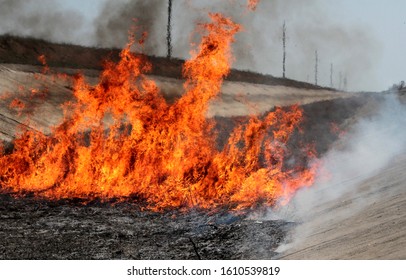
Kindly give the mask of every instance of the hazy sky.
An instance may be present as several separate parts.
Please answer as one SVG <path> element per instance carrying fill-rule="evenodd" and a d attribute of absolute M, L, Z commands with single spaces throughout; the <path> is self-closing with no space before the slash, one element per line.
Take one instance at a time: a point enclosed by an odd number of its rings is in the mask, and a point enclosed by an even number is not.
<path fill-rule="evenodd" d="M 281 57 L 280 36 L 283 20 L 287 21 L 287 77 L 310 82 L 314 82 L 314 50 L 318 48 L 319 58 L 319 84 L 330 86 L 330 63 L 334 64 L 334 87 L 338 86 L 338 73 L 348 77 L 348 90 L 385 90 L 393 84 L 406 79 L 406 71 L 402 70 L 406 62 L 406 0 L 307 0 L 262 0 L 254 13 L 242 10 L 240 14 L 230 13 L 244 24 L 246 34 L 252 31 L 250 36 L 242 35 L 237 49 L 235 66 L 276 76 L 281 76 Z M 106 0 L 39 0 L 31 1 L 32 5 L 26 5 L 29 13 L 29 7 L 39 13 L 54 13 L 55 9 L 62 11 L 75 11 L 82 16 L 71 21 L 77 21 L 65 35 L 63 31 L 51 38 L 62 41 L 66 38 L 76 42 L 89 45 L 95 44 L 94 35 L 96 29 L 93 23 L 105 6 Z M 220 11 L 226 11 L 247 1 L 241 0 L 212 0 L 208 1 L 186 0 L 173 0 L 176 9 L 192 9 L 195 14 L 207 14 L 208 10 L 216 12 L 217 6 Z M 175 10 L 174 27 L 182 25 L 182 29 L 175 35 L 174 54 L 180 56 L 186 53 L 184 49 L 189 43 L 190 35 L 185 35 L 195 24 L 188 12 L 182 11 L 177 16 Z M 11 14 L 9 19 L 0 20 L 0 33 L 15 33 L 21 35 L 30 35 L 30 31 L 24 26 L 19 29 L 13 25 L 20 24 L 21 20 L 9 23 L 14 18 Z M 159 55 L 165 55 L 164 49 L 160 47 L 154 52 Z M 0 0 L 0 6 L 5 5 L 13 0 Z M 161 45 L 165 46 L 165 37 L 160 35 Z M 248 49 L 249 55 L 241 55 L 244 48 Z M 121 0 L 113 3 L 131 2 L 129 0 Z M 269 32 L 269 38 L 265 37 L 263 32 Z M 205 3 L 210 3 L 208 8 L 204 8 Z M 256 34 L 262 37 L 256 41 Z M 45 3 L 39 10 L 40 2 Z M 123 34 L 127 34 L 127 30 L 122 30 Z M 216 3 L 222 3 L 221 8 Z M 163 31 L 167 26 L 163 25 Z M 29 2 L 15 1 L 25 3 Z"/>
<path fill-rule="evenodd" d="M 393 83 L 397 83 L 406 79 L 406 0 L 389 0 L 385 1 L 373 0 L 340 0 L 332 1 L 328 0 L 324 5 L 326 12 L 331 20 L 333 20 L 338 24 L 360 26 L 366 29 L 381 47 L 381 52 L 377 55 L 376 60 L 371 63 L 371 67 L 375 70 L 376 76 L 372 78 L 376 81 L 371 81 L 372 89 L 378 90 L 385 89 Z M 365 50 L 367 51 L 370 46 L 366 45 Z M 365 89 L 370 89 L 367 85 Z"/>

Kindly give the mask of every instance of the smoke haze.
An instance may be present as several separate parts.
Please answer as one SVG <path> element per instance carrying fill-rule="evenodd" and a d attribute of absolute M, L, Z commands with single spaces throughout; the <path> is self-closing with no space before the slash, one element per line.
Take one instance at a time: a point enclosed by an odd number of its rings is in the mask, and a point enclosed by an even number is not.
<path fill-rule="evenodd" d="M 75 11 L 63 9 L 56 1 L 50 0 L 42 0 L 38 1 L 28 0 L 0 0 L 0 34 L 9 34 L 13 35 L 34 37 L 55 42 L 80 43 L 90 43 L 88 36 L 84 31 L 84 24 L 85 20 L 83 15 Z"/>
<path fill-rule="evenodd" d="M 175 57 L 187 58 L 190 50 L 190 43 L 198 40 L 194 31 L 197 23 L 207 21 L 209 12 L 221 12 L 244 26 L 244 31 L 237 35 L 234 47 L 235 62 L 234 67 L 241 69 L 252 70 L 277 76 L 282 76 L 282 25 L 286 20 L 287 28 L 287 77 L 310 82 L 314 82 L 314 51 L 317 49 L 320 56 L 319 79 L 322 85 L 330 85 L 330 64 L 333 63 L 336 70 L 334 74 L 334 86 L 339 87 L 339 72 L 342 72 L 342 80 L 346 77 L 352 89 L 359 88 L 372 80 L 371 63 L 378 55 L 380 51 L 379 45 L 369 36 L 367 30 L 355 27 L 348 29 L 335 25 L 323 16 L 322 1 L 315 0 L 305 1 L 288 0 L 270 1 L 261 1 L 255 13 L 248 11 L 245 0 L 213 0 L 207 1 L 185 0 L 173 1 L 173 40 L 173 53 Z M 97 44 L 102 46 L 117 47 L 123 46 L 127 39 L 127 34 L 132 18 L 136 19 L 140 26 L 150 33 L 146 50 L 150 54 L 164 56 L 166 52 L 165 37 L 167 1 L 120 1 L 120 6 L 116 2 L 108 2 L 96 23 L 97 29 Z M 368 52 L 364 47 L 368 45 Z"/>
<path fill-rule="evenodd" d="M 368 188 L 374 189 L 385 184 L 384 182 L 366 185 L 362 183 L 380 174 L 384 168 L 394 161 L 396 157 L 406 152 L 406 131 L 401 128 L 406 126 L 406 107 L 393 96 L 388 96 L 382 103 L 377 114 L 367 116 L 354 125 L 347 135 L 337 143 L 334 148 L 327 152 L 322 159 L 323 170 L 320 177 L 310 189 L 305 189 L 298 192 L 287 207 L 283 207 L 277 211 L 270 211 L 268 218 L 281 218 L 300 223 L 299 229 L 295 230 L 289 242 L 293 243 L 284 245 L 278 249 L 282 252 L 301 243 L 308 237 L 314 234 L 323 223 L 331 223 L 332 219 L 336 224 L 353 216 L 370 205 L 381 199 L 383 195 L 380 191 L 368 193 Z M 337 206 L 333 216 L 325 213 L 327 205 L 333 207 Z M 338 207 L 338 203 L 345 203 L 345 207 Z"/>
<path fill-rule="evenodd" d="M 134 25 L 137 29 L 137 35 L 144 31 L 148 33 L 148 39 L 146 42 L 145 49 L 147 53 L 158 55 L 163 55 L 166 50 L 165 37 L 166 39 L 167 6 L 167 2 L 160 0 L 138 1 L 126 1 L 121 0 L 117 1 L 107 1 L 100 14 L 94 22 L 96 29 L 95 37 L 96 45 L 103 47 L 116 47 L 121 48 L 128 42 L 128 32 Z"/>
<path fill-rule="evenodd" d="M 314 82 L 314 51 L 318 49 L 319 59 L 319 84 L 330 86 L 330 64 L 334 63 L 334 86 L 339 87 L 339 72 L 348 79 L 349 90 L 367 90 L 372 86 L 374 79 L 372 61 L 380 57 L 380 45 L 369 35 L 368 29 L 353 26 L 347 28 L 335 24 L 323 14 L 324 1 L 316 0 L 303 1 L 289 0 L 260 1 L 255 12 L 249 11 L 246 0 L 212 0 L 208 1 L 186 0 L 173 0 L 172 31 L 173 57 L 189 58 L 190 43 L 199 39 L 195 31 L 196 23 L 207 21 L 209 12 L 221 12 L 244 26 L 244 31 L 237 35 L 234 47 L 235 62 L 234 67 L 282 77 L 282 25 L 286 20 L 287 32 L 287 56 L 286 73 L 288 78 Z M 127 0 L 105 1 L 99 14 L 90 23 L 85 15 L 62 7 L 59 1 L 45 0 L 38 1 L 8 0 L 0 0 L 0 33 L 4 33 L 42 38 L 46 40 L 104 47 L 123 47 L 127 41 L 129 29 L 136 24 L 139 31 L 148 31 L 148 37 L 145 47 L 146 52 L 153 55 L 166 56 L 167 1 L 157 0 L 141 1 L 143 0 L 132 1 Z"/>

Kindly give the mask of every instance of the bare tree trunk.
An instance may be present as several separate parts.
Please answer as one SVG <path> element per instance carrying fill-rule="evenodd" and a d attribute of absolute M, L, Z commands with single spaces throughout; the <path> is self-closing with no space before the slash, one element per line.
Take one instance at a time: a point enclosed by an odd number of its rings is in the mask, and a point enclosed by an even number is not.
<path fill-rule="evenodd" d="M 333 63 L 331 63 L 330 68 L 330 87 L 333 88 Z"/>
<path fill-rule="evenodd" d="M 345 74 L 343 82 L 343 90 L 346 91 L 347 91 L 347 85 L 348 87 L 347 81 L 347 77 Z"/>
<path fill-rule="evenodd" d="M 315 54 L 315 85 L 318 85 L 318 53 L 316 49 Z"/>
<path fill-rule="evenodd" d="M 167 31 L 167 58 L 170 59 L 172 55 L 172 47 L 171 40 L 172 42 L 171 33 L 171 28 L 172 28 L 171 24 L 172 10 L 172 0 L 168 0 L 168 14 Z"/>
<path fill-rule="evenodd" d="M 283 78 L 287 77 L 286 76 L 286 22 L 284 22 L 283 27 L 283 38 L 282 36 L 283 44 Z"/>

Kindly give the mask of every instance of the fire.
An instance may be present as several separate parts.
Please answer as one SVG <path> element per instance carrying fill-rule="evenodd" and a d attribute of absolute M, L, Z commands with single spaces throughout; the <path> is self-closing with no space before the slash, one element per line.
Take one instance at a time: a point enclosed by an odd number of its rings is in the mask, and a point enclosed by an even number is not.
<path fill-rule="evenodd" d="M 247 6 L 251 11 L 255 11 L 258 4 L 259 4 L 260 0 L 248 0 Z"/>
<path fill-rule="evenodd" d="M 330 126 L 330 131 L 333 135 L 334 134 L 338 136 L 338 138 L 343 138 L 347 133 L 348 132 L 340 128 L 340 126 L 336 123 L 331 123 Z"/>
<path fill-rule="evenodd" d="M 219 95 L 223 79 L 230 72 L 231 46 L 235 34 L 240 30 L 240 26 L 219 14 L 211 14 L 211 22 L 200 26 L 204 35 L 198 49 L 192 53 L 192 58 L 186 62 L 183 69 L 185 94 L 172 105 L 166 102 L 155 83 L 144 75 L 153 67 L 141 56 L 130 52 L 131 43 L 121 51 L 119 63 L 107 62 L 97 85 L 91 87 L 80 74 L 74 77 L 74 101 L 64 104 L 64 120 L 47 135 L 37 131 L 24 131 L 14 142 L 14 151 L 0 156 L 0 186 L 4 190 L 23 194 L 27 192 L 50 199 L 57 199 L 74 197 L 86 199 L 135 199 L 146 202 L 150 209 L 159 210 L 176 207 L 184 208 L 195 207 L 206 208 L 225 205 L 231 209 L 246 209 L 260 205 L 273 205 L 278 201 L 287 201 L 298 188 L 310 186 L 314 179 L 316 167 L 288 167 L 283 162 L 289 154 L 286 146 L 293 132 L 297 130 L 302 118 L 302 110 L 296 105 L 287 110 L 278 108 L 263 118 L 252 116 L 247 123 L 239 125 L 230 136 L 228 142 L 222 150 L 216 148 L 216 134 L 213 121 L 207 119 L 206 114 L 209 102 Z"/>

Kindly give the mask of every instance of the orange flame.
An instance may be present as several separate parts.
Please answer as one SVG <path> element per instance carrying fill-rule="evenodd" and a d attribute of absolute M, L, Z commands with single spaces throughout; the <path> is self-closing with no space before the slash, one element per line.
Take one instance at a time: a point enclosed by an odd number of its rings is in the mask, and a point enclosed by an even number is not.
<path fill-rule="evenodd" d="M 287 200 L 298 188 L 311 185 L 314 179 L 316 168 L 287 168 L 284 164 L 284 159 L 288 153 L 286 145 L 291 135 L 298 127 L 302 118 L 302 110 L 296 105 L 286 111 L 278 108 L 263 118 L 253 116 L 246 125 L 241 125 L 234 130 L 223 150 L 216 149 L 216 135 L 213 129 L 214 124 L 206 118 L 208 103 L 219 94 L 223 79 L 230 72 L 231 44 L 240 26 L 219 14 L 210 14 L 212 22 L 201 26 L 205 34 L 197 51 L 192 53 L 192 59 L 186 62 L 183 69 L 185 94 L 170 106 L 161 95 L 155 83 L 144 75 L 152 66 L 141 56 L 130 52 L 131 43 L 121 51 L 119 63 L 107 62 L 96 87 L 88 85 L 82 75 L 76 75 L 74 83 L 75 101 L 64 104 L 64 120 L 47 135 L 34 131 L 25 131 L 14 143 L 14 152 L 0 156 L 0 187 L 19 193 L 29 192 L 51 199 L 74 197 L 87 199 L 134 198 L 147 202 L 148 208 L 158 210 L 175 207 L 202 207 L 227 206 L 233 209 L 246 209 L 260 204 L 274 205 L 277 200 Z"/>
<path fill-rule="evenodd" d="M 247 6 L 251 11 L 255 11 L 258 4 L 259 4 L 260 0 L 248 0 Z"/>
<path fill-rule="evenodd" d="M 41 55 L 37 57 L 38 61 L 43 65 L 42 72 L 42 74 L 47 74 L 50 70 L 50 69 L 47 63 L 45 55 Z"/>

